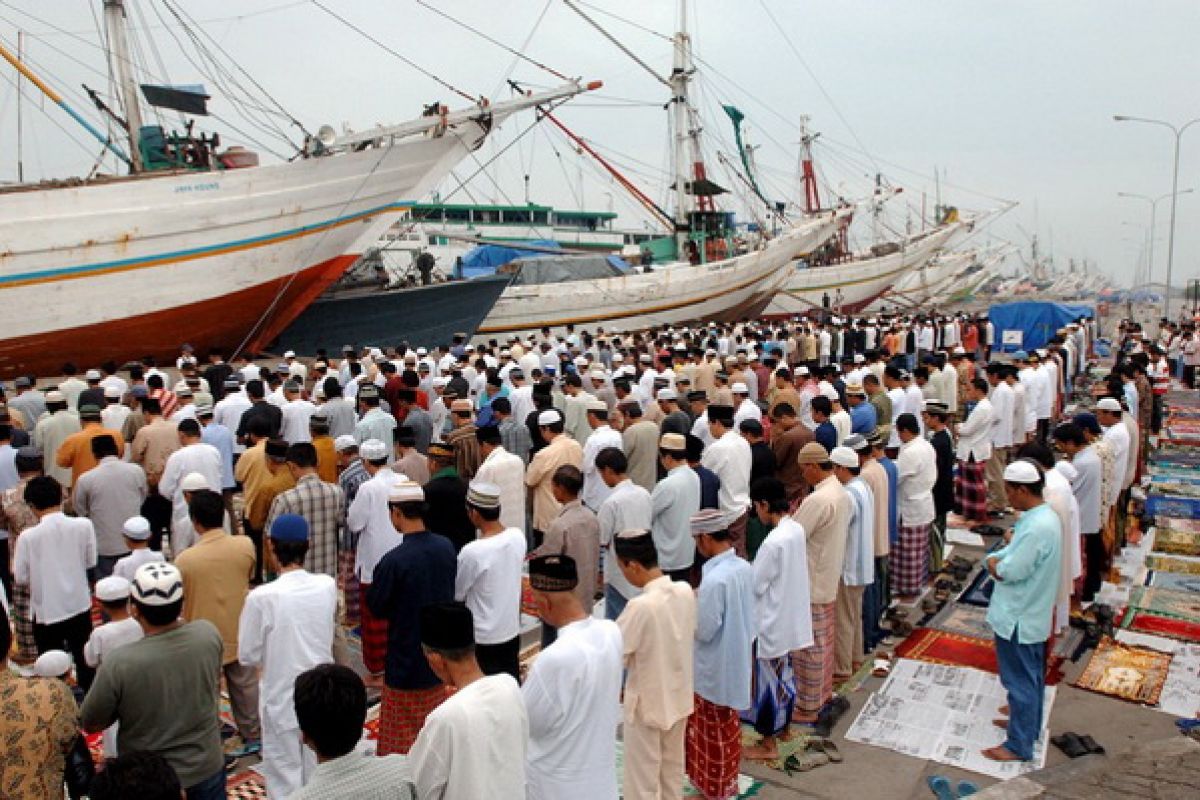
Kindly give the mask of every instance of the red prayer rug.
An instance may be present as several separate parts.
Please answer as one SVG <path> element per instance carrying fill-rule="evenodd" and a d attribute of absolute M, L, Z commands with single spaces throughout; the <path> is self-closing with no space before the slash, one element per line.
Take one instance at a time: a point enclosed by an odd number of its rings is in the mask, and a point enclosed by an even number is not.
<path fill-rule="evenodd" d="M 994 641 L 945 631 L 919 627 L 905 640 L 895 648 L 896 658 L 907 658 L 938 664 L 975 668 L 995 674 L 999 674 Z M 1063 678 L 1060 668 L 1062 657 L 1052 656 L 1046 661 L 1046 685 L 1055 685 Z"/>
<path fill-rule="evenodd" d="M 1121 624 L 1123 628 L 1138 632 L 1164 636 L 1190 642 L 1200 643 L 1200 623 L 1148 613 L 1138 609 L 1130 608 L 1126 612 Z"/>
<path fill-rule="evenodd" d="M 249 769 L 232 775 L 227 778 L 227 786 L 226 790 L 229 800 L 265 800 L 267 793 L 263 777 L 253 770 Z"/>

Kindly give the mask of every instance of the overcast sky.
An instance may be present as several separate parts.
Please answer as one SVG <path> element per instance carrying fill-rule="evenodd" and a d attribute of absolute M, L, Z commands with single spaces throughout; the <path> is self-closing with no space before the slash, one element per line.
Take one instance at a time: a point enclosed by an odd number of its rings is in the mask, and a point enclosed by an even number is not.
<path fill-rule="evenodd" d="M 1115 112 L 1182 122 L 1200 116 L 1200 50 L 1193 41 L 1200 26 L 1200 3 L 1195 0 L 878 0 L 866 1 L 693 0 L 689 20 L 701 66 L 695 96 L 706 117 L 706 152 L 714 178 L 733 189 L 736 182 L 715 163 L 717 151 L 733 155 L 728 120 L 708 113 L 729 102 L 745 112 L 767 194 L 796 198 L 797 119 L 807 113 L 823 137 L 816 152 L 825 178 L 850 195 L 865 191 L 876 168 L 906 193 L 892 211 L 892 227 L 919 226 L 918 209 L 934 205 L 934 168 L 942 171 L 941 199 L 966 209 L 984 210 L 1007 198 L 1021 204 L 991 228 L 1028 251 L 1033 232 L 1064 269 L 1069 258 L 1088 259 L 1120 283 L 1130 282 L 1149 223 L 1149 204 L 1117 197 L 1118 190 L 1158 196 L 1169 192 L 1173 138 L 1165 128 L 1110 120 Z M 284 0 L 171 0 L 202 23 L 201 28 L 311 131 L 324 122 L 361 128 L 410 118 L 435 98 L 456 107 L 462 100 L 309 3 Z M 431 4 L 511 45 L 564 74 L 605 80 L 605 89 L 562 108 L 561 118 L 621 165 L 658 200 L 666 200 L 666 89 L 557 0 L 429 0 Z M 408 0 L 322 0 L 377 39 L 469 93 L 502 99 L 506 75 L 537 86 L 557 83 L 557 79 Z M 78 98 L 80 82 L 108 92 L 93 16 L 100 0 L 0 1 L 0 39 L 11 48 L 23 28 L 29 61 L 91 119 L 97 116 Z M 494 180 L 471 183 L 474 199 L 523 202 L 523 174 L 530 174 L 531 200 L 566 206 L 613 207 L 630 227 L 641 223 L 635 207 L 615 184 L 578 158 L 558 133 L 526 133 L 489 171 Z M 95 154 L 75 125 L 59 111 L 36 99 L 26 104 L 24 147 L 27 180 L 88 171 Z M 158 78 L 207 84 L 215 112 L 234 121 L 241 116 L 212 80 L 181 55 L 161 0 L 135 0 L 140 58 Z M 670 43 L 600 12 L 597 7 L 669 36 L 677 20 L 677 3 L 670 0 L 596 0 L 587 11 L 663 75 L 670 69 Z M 1200 273 L 1200 123 L 1184 137 L 1179 187 L 1199 190 L 1179 200 L 1174 282 Z M 0 112 L 0 180 L 16 179 L 14 73 L 5 65 Z M 1155 275 L 1161 280 L 1166 266 L 1169 200 L 1159 204 Z M 477 157 L 485 162 L 527 126 L 529 117 L 513 119 Z M 257 138 L 282 153 L 290 153 L 283 141 L 263 134 Z M 242 136 L 222 128 L 226 143 L 242 142 Z M 464 176 L 477 168 L 468 161 L 458 172 Z"/>

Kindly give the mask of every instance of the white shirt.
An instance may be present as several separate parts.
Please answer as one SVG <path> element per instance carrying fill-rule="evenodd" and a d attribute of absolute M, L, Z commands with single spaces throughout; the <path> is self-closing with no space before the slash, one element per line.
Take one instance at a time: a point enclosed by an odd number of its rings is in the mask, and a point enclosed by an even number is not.
<path fill-rule="evenodd" d="M 604 552 L 604 578 L 606 583 L 627 599 L 637 596 L 641 592 L 625 578 L 619 567 L 613 543 L 616 535 L 626 530 L 652 528 L 653 508 L 651 494 L 627 478 L 616 486 L 597 512 L 600 544 Z"/>
<path fill-rule="evenodd" d="M 892 412 L 891 429 L 886 448 L 898 448 L 900 445 L 900 441 L 896 427 L 896 421 L 900 415 L 907 412 L 907 395 L 902 387 L 897 386 L 887 391 L 887 395 L 891 401 Z"/>
<path fill-rule="evenodd" d="M 747 397 L 738 406 L 735 413 L 734 422 L 735 430 L 743 420 L 752 419 L 761 422 L 762 418 L 762 411 L 756 402 Z"/>
<path fill-rule="evenodd" d="M 556 641 L 537 656 L 521 689 L 529 724 L 527 775 L 527 800 L 614 800 L 618 795 L 615 765 L 616 730 L 621 714 L 620 697 L 623 671 L 622 636 L 616 622 L 589 617 L 560 627 Z"/>
<path fill-rule="evenodd" d="M 88 611 L 91 607 L 91 594 L 86 571 L 96 566 L 97 554 L 94 529 L 91 521 L 84 518 L 69 518 L 61 512 L 53 512 L 42 517 L 38 524 L 26 530 L 17 540 L 14 568 L 15 583 L 29 586 L 31 617 L 34 622 L 47 625 L 62 621 Z"/>
<path fill-rule="evenodd" d="M 520 610 L 522 586 L 522 568 L 526 552 L 525 535 L 520 528 L 510 527 L 495 535 L 477 539 L 466 544 L 458 554 L 455 582 L 455 599 L 466 604 L 472 613 L 476 643 L 492 645 L 506 643 L 520 634 Z"/>
<path fill-rule="evenodd" d="M 356 555 L 355 572 L 361 582 L 369 585 L 373 579 L 373 571 L 381 558 L 402 542 L 403 537 L 392 525 L 387 499 L 391 488 L 401 477 L 386 467 L 380 469 L 374 476 L 361 485 L 347 512 L 347 526 L 350 531 L 359 534 L 358 546 Z"/>
<path fill-rule="evenodd" d="M 532 398 L 532 386 L 527 384 L 512 389 L 508 396 L 512 412 L 511 416 L 520 424 L 524 424 L 529 414 L 533 412 L 536 406 Z"/>
<path fill-rule="evenodd" d="M 224 426 L 236 434 L 243 414 L 252 404 L 244 391 L 237 391 L 228 394 L 221 400 L 216 403 L 213 410 L 213 418 L 215 422 Z M 234 448 L 234 453 L 241 453 L 245 451 L 245 445 L 238 442 L 235 437 Z"/>
<path fill-rule="evenodd" d="M 103 427 L 112 430 L 121 431 L 125 423 L 132 412 L 131 408 L 119 403 L 115 403 L 105 406 L 101 411 L 101 419 Z M 130 448 L 126 448 L 127 452 Z"/>
<path fill-rule="evenodd" d="M 852 432 L 853 423 L 850 414 L 845 410 L 837 410 L 830 416 L 829 421 L 834 427 L 836 432 L 835 446 L 841 446 L 844 441 Z"/>
<path fill-rule="evenodd" d="M 184 477 L 194 471 L 202 474 L 210 487 L 219 492 L 223 485 L 220 453 L 212 444 L 196 443 L 185 446 L 174 452 L 168 457 L 159 486 L 159 491 L 163 496 L 172 498 L 173 508 L 171 535 L 172 553 L 177 555 L 195 542 L 196 538 L 181 485 Z"/>
<path fill-rule="evenodd" d="M 525 765 L 529 725 L 521 693 L 516 681 L 509 674 L 497 674 L 481 678 L 460 689 L 429 714 L 409 754 L 418 796 L 422 800 L 491 800 L 525 797 Z"/>
<path fill-rule="evenodd" d="M 925 436 L 925 427 L 923 414 L 924 408 L 924 395 L 920 387 L 913 383 L 904 390 L 905 394 L 905 408 L 906 412 L 914 415 L 918 423 L 920 436 Z"/>
<path fill-rule="evenodd" d="M 132 581 L 137 569 L 148 563 L 162 563 L 165 559 L 161 552 L 152 550 L 147 547 L 133 550 L 126 556 L 118 560 L 114 566 L 113 575 Z"/>
<path fill-rule="evenodd" d="M 752 452 L 749 444 L 736 430 L 729 430 L 704 450 L 701 461 L 702 465 L 716 473 L 720 480 L 719 505 L 727 524 L 733 524 L 749 507 L 749 482 L 752 465 Z"/>
<path fill-rule="evenodd" d="M 591 510 L 598 510 L 612 490 L 605 484 L 595 466 L 595 459 L 599 452 L 609 447 L 613 447 L 623 451 L 623 440 L 621 434 L 613 429 L 606 423 L 594 429 L 583 446 L 582 459 L 582 470 L 584 481 L 581 499 Z"/>
<path fill-rule="evenodd" d="M 332 648 L 337 607 L 337 587 L 333 577 L 310 573 L 302 568 L 280 573 L 275 580 L 255 588 L 247 595 L 238 624 L 238 660 L 244 666 L 261 666 L 259 682 L 259 705 L 263 726 L 275 736 L 300 729 L 293 706 L 293 688 L 296 676 L 313 667 L 332 662 Z"/>
<path fill-rule="evenodd" d="M 309 422 L 318 407 L 308 400 L 298 399 L 287 402 L 282 408 L 282 416 L 280 436 L 290 444 L 312 441 Z"/>
<path fill-rule="evenodd" d="M 1012 425 L 1012 439 L 1013 445 L 1024 444 L 1025 436 L 1029 431 L 1027 427 L 1028 417 L 1026 410 L 1027 406 L 1027 400 L 1026 387 L 1019 380 L 1008 386 L 1013 392 Z"/>
<path fill-rule="evenodd" d="M 1037 387 L 1037 400 L 1034 407 L 1037 419 L 1048 419 L 1051 415 L 1055 394 L 1049 371 L 1044 364 L 1037 369 L 1032 371 L 1032 378 Z"/>
<path fill-rule="evenodd" d="M 84 657 L 87 665 L 93 668 L 100 666 L 106 656 L 118 647 L 142 639 L 144 634 L 143 629 L 136 619 L 129 617 L 125 619 L 103 624 L 93 630 L 84 647 Z"/>
<path fill-rule="evenodd" d="M 1113 485 L 1118 493 L 1125 486 L 1125 482 L 1131 445 L 1131 441 L 1128 430 L 1124 423 L 1119 421 L 1115 424 L 1103 428 L 1103 439 L 1111 445 L 1113 452 Z"/>
<path fill-rule="evenodd" d="M 950 363 L 946 363 L 939 372 L 941 385 L 941 398 L 948 405 L 948 410 L 951 414 L 955 414 L 958 409 L 958 373 L 956 368 Z"/>
<path fill-rule="evenodd" d="M 758 637 L 757 656 L 760 660 L 785 656 L 790 652 L 810 647 L 814 643 L 811 614 L 806 538 L 805 528 L 788 516 L 784 516 L 762 543 L 753 562 L 757 633 Z"/>
<path fill-rule="evenodd" d="M 901 525 L 912 526 L 930 523 L 935 519 L 935 504 L 931 493 L 937 477 L 936 454 L 931 444 L 923 438 L 917 437 L 900 446 L 896 462 L 897 476 L 898 511 Z"/>
<path fill-rule="evenodd" d="M 977 402 L 964 422 L 959 426 L 956 456 L 960 461 L 967 462 L 973 454 L 975 462 L 985 462 L 991 457 L 992 445 L 993 407 L 986 397 Z"/>
<path fill-rule="evenodd" d="M 525 464 L 520 457 L 508 452 L 501 446 L 497 446 L 481 463 L 475 477 L 477 481 L 496 485 L 500 490 L 500 522 L 506 527 L 525 530 L 526 501 L 527 491 L 524 481 Z"/>

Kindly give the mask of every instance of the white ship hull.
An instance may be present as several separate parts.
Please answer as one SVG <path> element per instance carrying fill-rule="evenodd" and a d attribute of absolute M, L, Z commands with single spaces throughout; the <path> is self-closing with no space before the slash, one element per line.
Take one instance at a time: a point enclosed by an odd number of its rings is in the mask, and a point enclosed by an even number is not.
<path fill-rule="evenodd" d="M 603 327 L 607 330 L 630 331 L 697 320 L 730 321 L 758 314 L 790 274 L 788 264 L 823 244 L 836 231 L 840 218 L 850 210 L 807 219 L 754 252 L 702 265 L 678 263 L 654 267 L 654 271 L 609 278 L 562 283 L 509 286 L 476 333 L 479 339 L 520 336 L 548 327 L 559 334 L 567 325 Z"/>

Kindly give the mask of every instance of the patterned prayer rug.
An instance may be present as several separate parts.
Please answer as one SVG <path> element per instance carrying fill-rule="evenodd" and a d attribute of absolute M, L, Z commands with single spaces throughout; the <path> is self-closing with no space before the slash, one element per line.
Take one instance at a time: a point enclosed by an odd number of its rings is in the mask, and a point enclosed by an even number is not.
<path fill-rule="evenodd" d="M 933 616 L 924 626 L 947 632 L 984 639 L 990 639 L 993 633 L 986 621 L 986 608 L 968 604 L 948 603 Z"/>
<path fill-rule="evenodd" d="M 262 776 L 253 770 L 248 769 L 227 777 L 227 797 L 231 800 L 265 800 L 267 796 L 265 781 Z"/>
<path fill-rule="evenodd" d="M 990 599 L 993 586 L 993 581 L 987 569 L 981 569 L 975 576 L 970 584 L 958 598 L 958 602 L 980 607 L 987 607 L 990 603 Z"/>
<path fill-rule="evenodd" d="M 1139 647 L 1124 645 L 1105 638 L 1099 644 L 1081 675 L 1074 683 L 1076 687 L 1134 702 L 1152 705 L 1157 704 L 1173 658 L 1171 654 Z"/>
<path fill-rule="evenodd" d="M 1200 575 L 1200 559 L 1194 559 L 1176 556 L 1150 553 L 1146 558 L 1146 565 L 1149 569 L 1193 575 Z"/>
<path fill-rule="evenodd" d="M 1131 589 L 1128 607 L 1133 608 L 1156 615 L 1166 616 L 1185 621 L 1200 624 L 1200 595 L 1193 592 L 1141 586 L 1136 586 Z"/>
<path fill-rule="evenodd" d="M 765 783 L 744 774 L 738 774 L 738 800 L 758 796 Z M 623 769 L 624 765 L 623 742 L 616 741 L 616 764 L 618 783 L 618 791 L 623 799 Z M 683 798 L 696 798 L 701 796 L 685 775 Z"/>
<path fill-rule="evenodd" d="M 1147 572 L 1146 585 L 1158 588 L 1196 593 L 1200 593 L 1200 575 L 1193 575 L 1155 570 L 1151 570 Z"/>
<path fill-rule="evenodd" d="M 1133 631 L 1158 635 L 1190 642 L 1200 642 L 1200 624 L 1184 620 L 1153 614 L 1130 607 L 1126 612 L 1121 623 L 1122 628 Z"/>
<path fill-rule="evenodd" d="M 895 648 L 896 658 L 907 658 L 937 664 L 975 668 L 999 675 L 994 640 L 927 628 L 919 628 Z M 1059 668 L 1063 660 L 1061 656 L 1053 655 L 1046 662 L 1046 685 L 1055 685 L 1063 678 Z"/>
<path fill-rule="evenodd" d="M 1177 530 L 1172 528 L 1165 528 L 1160 526 L 1156 528 L 1155 540 L 1153 547 L 1153 552 L 1189 556 L 1200 556 L 1200 531 Z"/>
<path fill-rule="evenodd" d="M 1173 530 L 1200 534 L 1200 520 L 1166 517 L 1158 517 L 1155 522 L 1162 528 L 1167 528 Z"/>

